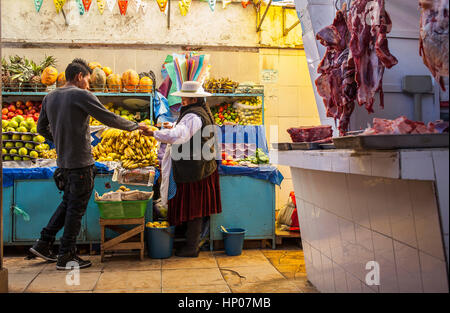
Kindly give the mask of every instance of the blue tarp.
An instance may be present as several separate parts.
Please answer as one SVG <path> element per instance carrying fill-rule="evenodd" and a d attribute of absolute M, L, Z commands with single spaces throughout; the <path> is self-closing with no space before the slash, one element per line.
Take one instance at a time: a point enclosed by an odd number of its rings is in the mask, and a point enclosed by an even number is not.
<path fill-rule="evenodd" d="M 256 167 L 254 168 L 238 166 L 229 166 L 219 165 L 219 175 L 234 175 L 247 176 L 258 179 L 270 181 L 272 183 L 280 186 L 284 178 L 277 168 L 269 165 Z"/>
<path fill-rule="evenodd" d="M 14 186 L 14 180 L 21 180 L 44 179 L 49 179 L 53 177 L 53 174 L 57 167 L 43 167 L 39 168 L 3 168 L 3 188 Z M 107 166 L 101 163 L 97 162 L 95 164 L 98 170 L 98 174 L 108 174 L 114 172 L 109 170 Z M 160 173 L 158 169 L 156 169 L 155 178 L 155 183 L 159 177 Z"/>

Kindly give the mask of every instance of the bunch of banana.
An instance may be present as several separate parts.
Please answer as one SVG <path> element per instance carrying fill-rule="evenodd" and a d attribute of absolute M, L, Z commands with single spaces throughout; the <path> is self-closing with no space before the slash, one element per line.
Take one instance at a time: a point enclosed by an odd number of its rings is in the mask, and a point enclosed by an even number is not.
<path fill-rule="evenodd" d="M 125 192 L 130 191 L 130 189 L 122 185 L 123 186 L 120 186 L 118 190 L 115 192 Z"/>
<path fill-rule="evenodd" d="M 112 161 L 121 162 L 123 168 L 132 169 L 149 166 L 158 166 L 158 162 L 157 155 L 158 151 L 157 142 L 154 137 L 141 136 L 139 129 L 131 132 L 110 128 L 102 133 L 102 140 L 98 145 L 94 147 L 92 152 L 94 157 L 97 161 Z M 150 126 L 152 130 L 158 130 L 154 127 Z"/>
<path fill-rule="evenodd" d="M 44 159 L 57 159 L 57 154 L 55 149 L 51 149 L 53 150 L 45 150 L 40 153 L 40 157 Z"/>
<path fill-rule="evenodd" d="M 233 93 L 235 89 L 239 86 L 239 83 L 231 80 L 228 78 L 223 78 L 217 79 L 211 78 L 207 80 L 206 80 L 203 86 L 203 87 L 207 92 L 214 93 Z"/>

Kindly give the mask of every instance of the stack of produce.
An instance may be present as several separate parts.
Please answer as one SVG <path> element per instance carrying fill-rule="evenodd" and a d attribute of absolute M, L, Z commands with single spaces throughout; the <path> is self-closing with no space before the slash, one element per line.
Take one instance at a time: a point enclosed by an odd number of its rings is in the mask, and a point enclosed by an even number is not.
<path fill-rule="evenodd" d="M 135 115 L 131 113 L 127 110 L 124 108 L 120 106 L 119 107 L 115 109 L 114 106 L 114 104 L 110 102 L 111 103 L 107 103 L 105 106 L 108 110 L 122 117 L 131 121 L 136 121 Z M 102 123 L 92 117 L 90 117 L 90 125 L 93 126 L 98 126 L 103 125 Z"/>
<path fill-rule="evenodd" d="M 153 137 L 141 136 L 139 130 L 129 132 L 116 129 L 109 129 L 102 133 L 102 140 L 98 145 L 93 148 L 93 155 L 96 161 L 112 161 L 121 162 L 123 168 L 130 169 L 151 166 L 158 166 L 157 153 L 157 142 Z M 152 127 L 153 131 L 158 129 Z"/>
<path fill-rule="evenodd" d="M 166 221 L 161 222 L 155 221 L 157 222 L 148 222 L 146 225 L 146 227 L 153 228 L 166 228 L 170 226 L 168 222 Z"/>
<path fill-rule="evenodd" d="M 222 152 L 222 159 L 221 164 L 224 165 L 230 166 L 234 166 L 238 165 L 238 162 L 235 160 L 225 152 Z"/>
<path fill-rule="evenodd" d="M 26 119 L 30 118 L 37 122 L 42 105 L 42 103 L 37 101 L 26 101 L 25 103 L 21 101 L 13 102 L 7 103 L 5 101 L 2 105 L 2 120 L 10 120 L 16 116 L 22 116 Z"/>
<path fill-rule="evenodd" d="M 213 114 L 215 119 L 215 123 L 220 126 L 221 126 L 227 123 L 230 124 L 239 123 L 239 118 L 238 114 L 234 108 L 233 108 L 232 104 L 224 102 L 219 106 L 218 106 L 211 108 L 212 114 Z"/>
<path fill-rule="evenodd" d="M 211 93 L 234 93 L 235 89 L 239 86 L 239 83 L 231 80 L 228 78 L 223 78 L 217 79 L 219 80 L 212 78 L 206 80 L 203 86 L 204 90 Z"/>
<path fill-rule="evenodd" d="M 321 126 L 311 126 L 303 127 L 291 128 L 287 130 L 293 142 L 309 142 L 322 143 L 331 142 L 333 133 L 331 126 L 327 125 Z"/>
<path fill-rule="evenodd" d="M 56 63 L 56 59 L 52 56 L 45 57 L 43 61 L 38 64 L 31 60 L 16 55 L 9 57 L 9 63 L 4 57 L 2 60 L 2 85 L 5 91 L 45 91 L 46 87 L 55 83 L 58 73 L 54 67 Z"/>
<path fill-rule="evenodd" d="M 57 156 L 56 149 L 50 149 L 52 150 L 45 149 L 47 150 L 42 151 L 40 155 L 41 158 L 44 159 L 57 159 Z"/>
<path fill-rule="evenodd" d="M 240 100 L 236 102 L 234 106 L 239 115 L 241 125 L 262 125 L 262 101 L 259 97 L 254 97 Z"/>
<path fill-rule="evenodd" d="M 242 165 L 245 165 L 245 163 L 249 163 L 257 165 L 262 164 L 269 164 L 269 158 L 264 152 L 261 148 L 258 148 L 253 156 L 251 156 L 237 161 Z"/>

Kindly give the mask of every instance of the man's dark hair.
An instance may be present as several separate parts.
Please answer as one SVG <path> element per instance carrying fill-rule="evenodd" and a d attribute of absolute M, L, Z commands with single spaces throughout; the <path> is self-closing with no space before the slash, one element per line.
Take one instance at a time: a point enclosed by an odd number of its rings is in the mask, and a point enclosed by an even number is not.
<path fill-rule="evenodd" d="M 65 71 L 66 80 L 69 81 L 73 81 L 77 75 L 81 72 L 83 76 L 83 77 L 89 75 L 87 74 L 92 74 L 92 69 L 90 68 L 85 60 L 78 58 L 76 58 L 68 65 Z"/>

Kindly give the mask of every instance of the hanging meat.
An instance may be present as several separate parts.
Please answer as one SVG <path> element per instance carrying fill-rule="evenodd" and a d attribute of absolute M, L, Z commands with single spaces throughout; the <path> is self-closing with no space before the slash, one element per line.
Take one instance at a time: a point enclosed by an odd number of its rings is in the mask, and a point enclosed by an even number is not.
<path fill-rule="evenodd" d="M 375 93 L 380 91 L 380 106 L 384 108 L 384 99 L 382 87 L 382 83 L 385 67 L 390 68 L 397 64 L 398 60 L 390 53 L 386 36 L 391 30 L 392 26 L 391 20 L 385 9 L 385 4 L 384 0 L 354 0 L 351 5 L 348 18 L 351 35 L 350 44 L 350 49 L 356 69 L 356 74 L 355 78 L 358 86 L 357 95 L 357 101 L 360 106 L 364 105 L 369 113 L 373 113 L 373 105 L 375 98 Z"/>
<path fill-rule="evenodd" d="M 349 56 L 350 52 L 348 46 L 350 38 L 350 34 L 347 27 L 347 23 L 344 11 L 338 11 L 332 25 L 326 27 L 317 33 L 316 37 L 327 49 L 325 55 L 318 68 L 318 73 L 321 74 L 315 82 L 319 95 L 323 97 L 326 109 L 326 113 L 327 117 L 332 117 L 336 120 L 340 120 L 338 128 L 342 136 L 348 129 L 350 118 L 355 106 L 356 91 L 355 70 L 354 64 Z"/>
<path fill-rule="evenodd" d="M 386 34 L 390 32 L 392 24 L 389 16 L 385 9 L 384 0 L 353 0 L 347 14 L 345 12 L 345 7 L 337 13 L 332 25 L 326 27 L 317 33 L 316 37 L 327 49 L 325 55 L 318 68 L 320 75 L 315 82 L 319 95 L 324 99 L 327 117 L 332 117 L 339 121 L 339 127 L 340 135 L 344 135 L 348 131 L 350 118 L 355 106 L 356 99 L 360 106 L 364 105 L 369 113 L 373 113 L 373 105 L 376 92 L 380 91 L 380 106 L 384 107 L 382 87 L 382 80 L 385 67 L 390 68 L 399 62 L 389 51 Z"/>
<path fill-rule="evenodd" d="M 448 0 L 420 0 L 419 3 L 421 9 L 420 28 L 420 48 L 419 52 L 423 59 L 424 63 L 429 69 L 434 77 L 440 84 L 442 89 L 445 90 L 443 77 L 449 75 L 449 4 Z"/>

